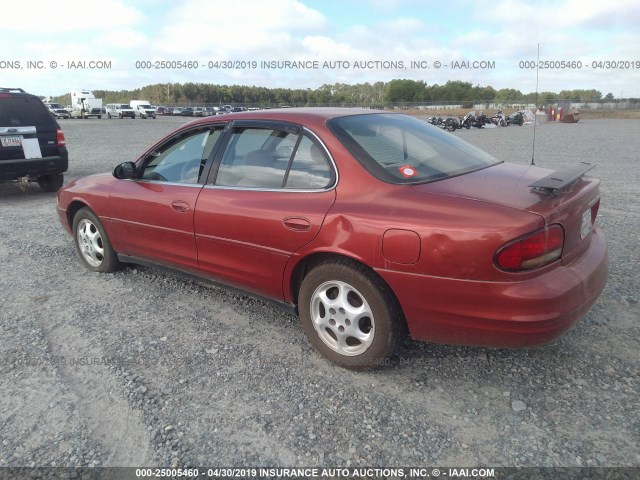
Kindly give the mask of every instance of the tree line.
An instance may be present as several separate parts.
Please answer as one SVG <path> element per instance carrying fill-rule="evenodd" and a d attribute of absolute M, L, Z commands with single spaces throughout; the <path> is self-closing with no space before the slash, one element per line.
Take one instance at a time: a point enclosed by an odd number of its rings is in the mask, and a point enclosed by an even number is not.
<path fill-rule="evenodd" d="M 376 107 L 381 108 L 389 105 L 408 104 L 460 103 L 464 106 L 470 106 L 474 103 L 496 103 L 549 105 L 558 100 L 570 100 L 574 102 L 594 102 L 614 100 L 612 92 L 604 96 L 600 91 L 593 89 L 563 90 L 559 92 L 523 93 L 518 89 L 506 88 L 497 90 L 490 86 L 483 86 L 461 81 L 449 81 L 442 85 L 428 85 L 422 80 L 396 79 L 388 82 L 363 83 L 352 85 L 343 83 L 325 84 L 315 89 L 278 88 L 238 85 L 220 85 L 204 83 L 177 83 L 155 84 L 132 90 L 94 90 L 94 95 L 105 103 L 127 103 L 132 99 L 145 99 L 155 105 L 221 105 L 228 104 L 260 107 L 269 106 L 320 106 L 335 105 Z M 65 94 L 52 100 L 62 104 L 70 104 L 70 94 Z M 639 99 L 625 99 L 636 104 Z"/>

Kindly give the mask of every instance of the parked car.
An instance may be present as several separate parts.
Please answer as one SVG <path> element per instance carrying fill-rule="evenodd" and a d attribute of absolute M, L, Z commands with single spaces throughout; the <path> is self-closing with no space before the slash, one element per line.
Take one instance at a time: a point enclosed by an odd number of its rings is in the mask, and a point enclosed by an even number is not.
<path fill-rule="evenodd" d="M 110 173 L 76 180 L 58 192 L 57 211 L 63 226 L 72 235 L 82 262 L 90 271 L 113 272 L 124 262 L 171 268 L 279 301 L 297 311 L 308 339 L 320 353 L 343 367 L 359 370 L 386 363 L 402 344 L 407 334 L 416 340 L 497 347 L 525 347 L 552 341 L 572 326 L 597 299 L 607 279 L 608 257 L 605 235 L 595 224 L 600 202 L 599 180 L 584 175 L 586 168 L 557 171 L 502 162 L 449 133 L 408 115 L 356 109 L 278 109 L 197 119 L 182 126 L 158 142 L 134 162 L 123 162 Z"/>
<path fill-rule="evenodd" d="M 172 110 L 172 115 L 175 116 L 181 116 L 182 114 L 183 108 L 181 107 L 173 107 Z"/>
<path fill-rule="evenodd" d="M 172 111 L 170 108 L 163 106 L 158 106 L 156 109 L 156 115 L 171 115 Z"/>
<path fill-rule="evenodd" d="M 216 111 L 214 107 L 203 107 L 202 114 L 202 116 L 208 116 L 215 115 L 216 113 Z"/>
<path fill-rule="evenodd" d="M 63 184 L 63 175 L 68 167 L 68 155 L 64 133 L 50 111 L 39 98 L 19 88 L 0 88 L 0 182 L 24 179 L 35 180 L 44 191 L 51 192 L 57 191 Z"/>
<path fill-rule="evenodd" d="M 133 110 L 129 104 L 107 104 L 105 107 L 108 118 L 116 117 L 121 119 L 124 118 L 135 118 L 136 114 L 134 108 Z"/>
<path fill-rule="evenodd" d="M 180 115 L 185 116 L 194 116 L 194 109 L 191 107 L 186 107 L 181 110 Z"/>
<path fill-rule="evenodd" d="M 201 107 L 193 107 L 193 116 L 196 117 L 201 117 L 205 116 L 203 113 L 203 108 Z"/>
<path fill-rule="evenodd" d="M 59 103 L 46 103 L 45 105 L 51 113 L 56 119 L 60 118 L 69 119 L 70 115 L 68 111 Z"/>

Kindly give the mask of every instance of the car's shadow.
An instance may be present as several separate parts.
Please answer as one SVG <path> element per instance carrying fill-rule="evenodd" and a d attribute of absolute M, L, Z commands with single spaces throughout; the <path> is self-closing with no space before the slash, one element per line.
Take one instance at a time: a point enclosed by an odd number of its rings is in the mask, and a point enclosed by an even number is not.
<path fill-rule="evenodd" d="M 36 182 L 30 182 L 21 186 L 17 181 L 6 182 L 0 183 L 0 199 L 5 199 L 10 200 L 17 199 L 38 199 L 49 198 L 55 201 L 55 192 L 44 192 Z"/>

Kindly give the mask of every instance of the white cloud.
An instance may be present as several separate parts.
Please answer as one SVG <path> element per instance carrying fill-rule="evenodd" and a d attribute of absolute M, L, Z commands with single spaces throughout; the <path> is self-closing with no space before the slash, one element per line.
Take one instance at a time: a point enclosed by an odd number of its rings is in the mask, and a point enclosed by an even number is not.
<path fill-rule="evenodd" d="M 419 0 L 370 1 L 344 2 L 344 18 L 333 18 L 335 7 L 305 0 L 237 0 L 233 2 L 216 0 L 143 0 L 128 4 L 121 0 L 71 0 L 45 7 L 33 0 L 24 0 L 21 4 L 38 13 L 27 22 L 5 22 L 0 33 L 0 44 L 11 46 L 4 55 L 7 60 L 91 60 L 113 60 L 113 69 L 102 71 L 2 70 L 3 81 L 20 86 L 25 82 L 30 90 L 48 93 L 47 88 L 68 90 L 70 80 L 95 89 L 135 88 L 151 83 L 180 81 L 251 84 L 272 87 L 315 87 L 324 83 L 389 81 L 394 78 L 413 78 L 441 84 L 449 80 L 461 80 L 499 88 L 509 87 L 531 92 L 535 87 L 535 74 L 518 66 L 520 60 L 535 60 L 537 42 L 541 45 L 541 60 L 580 60 L 590 64 L 593 59 L 636 60 L 640 47 L 640 35 L 637 25 L 640 14 L 640 2 L 628 0 L 606 3 L 583 2 L 568 0 L 562 2 L 510 0 L 488 4 L 484 2 L 467 3 L 450 0 L 446 6 L 449 18 L 428 8 Z M 332 69 L 311 71 L 235 70 L 201 68 L 197 70 L 135 69 L 135 60 L 197 60 L 202 64 L 210 60 L 296 60 L 403 61 L 422 60 L 431 65 L 437 60 L 445 64 L 455 60 L 495 60 L 496 70 L 410 69 Z M 540 81 L 547 89 L 557 91 L 566 88 L 615 88 L 639 97 L 640 70 L 605 72 L 584 69 L 580 71 L 540 71 Z"/>
<path fill-rule="evenodd" d="M 524 0 L 506 0 L 496 4 L 495 8 L 488 8 L 481 2 L 477 3 L 474 8 L 475 16 L 487 22 L 526 29 L 544 28 L 560 30 L 578 26 L 607 29 L 613 26 L 621 26 L 626 25 L 636 26 L 640 17 L 640 4 L 635 0 L 618 0 L 611 2 L 586 2 L 582 0 L 567 0 L 563 2 L 552 1 L 540 2 L 532 2 Z"/>
<path fill-rule="evenodd" d="M 7 4 L 3 8 L 3 20 L 2 29 L 6 32 L 19 32 L 40 34 L 45 32 L 47 36 L 64 35 L 69 32 L 86 31 L 93 31 L 131 25 L 141 20 L 143 16 L 137 9 L 120 0 L 66 0 L 50 3 L 39 0 L 20 0 L 19 5 L 19 11 L 34 12 L 34 14 L 26 15 L 16 15 L 15 19 L 11 19 L 6 13 L 13 8 Z"/>
<path fill-rule="evenodd" d="M 300 39 L 309 33 L 320 32 L 328 28 L 328 21 L 322 13 L 305 5 L 298 0 L 246 0 L 236 3 L 225 3 L 202 0 L 190 0 L 176 3 L 176 7 L 166 12 L 157 40 L 152 49 L 153 54 L 187 55 L 208 55 L 217 60 L 229 59 L 246 60 L 250 57 L 264 56 L 277 58 L 281 55 L 295 55 L 299 49 Z"/>
<path fill-rule="evenodd" d="M 147 48 L 150 42 L 146 32 L 131 28 L 115 28 L 104 32 L 103 34 L 96 38 L 96 44 L 100 46 L 100 49 L 107 52 L 112 48 L 131 50 Z"/>

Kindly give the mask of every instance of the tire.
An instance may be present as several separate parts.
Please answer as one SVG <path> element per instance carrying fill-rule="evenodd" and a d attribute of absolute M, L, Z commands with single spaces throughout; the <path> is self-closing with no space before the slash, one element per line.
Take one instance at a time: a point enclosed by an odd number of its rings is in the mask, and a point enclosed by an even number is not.
<path fill-rule="evenodd" d="M 369 370 L 377 366 L 389 364 L 389 359 L 403 344 L 407 335 L 405 319 L 397 299 L 385 282 L 367 267 L 347 260 L 334 260 L 321 263 L 310 271 L 303 280 L 300 290 L 298 307 L 302 327 L 311 344 L 324 356 L 341 367 L 353 370 Z"/>
<path fill-rule="evenodd" d="M 112 248 L 107 235 L 101 223 L 96 215 L 89 208 L 85 207 L 78 210 L 73 219 L 73 236 L 76 249 L 83 263 L 88 270 L 95 272 L 102 272 L 107 273 L 119 270 L 122 266 L 117 257 L 117 255 Z"/>
<path fill-rule="evenodd" d="M 61 172 L 60 174 L 44 175 L 38 177 L 37 182 L 42 190 L 46 192 L 56 192 L 63 186 L 64 180 L 64 176 Z"/>
<path fill-rule="evenodd" d="M 101 119 L 101 115 L 99 115 L 98 114 L 97 119 Z"/>
<path fill-rule="evenodd" d="M 107 116 L 110 120 L 112 117 L 110 113 L 108 113 Z"/>

